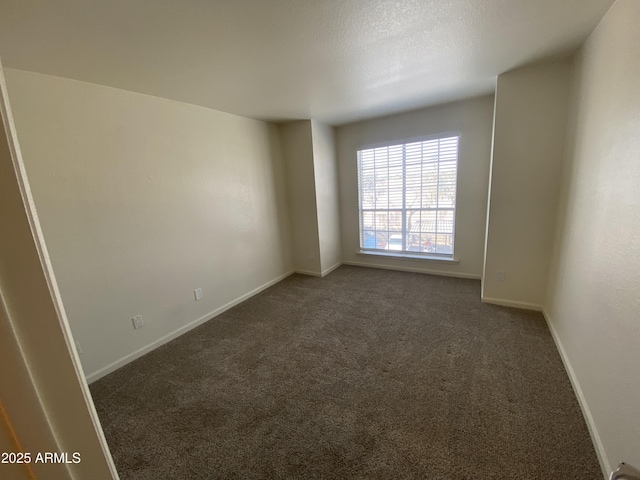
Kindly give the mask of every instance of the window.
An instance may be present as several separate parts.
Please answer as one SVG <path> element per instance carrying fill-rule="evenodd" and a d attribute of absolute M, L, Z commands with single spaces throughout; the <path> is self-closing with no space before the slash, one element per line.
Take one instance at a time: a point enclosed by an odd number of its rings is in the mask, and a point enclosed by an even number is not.
<path fill-rule="evenodd" d="M 357 155 L 358 164 L 360 241 L 360 250 L 453 258 L 454 244 L 457 167 L 459 136 L 448 137 L 360 150 Z"/>

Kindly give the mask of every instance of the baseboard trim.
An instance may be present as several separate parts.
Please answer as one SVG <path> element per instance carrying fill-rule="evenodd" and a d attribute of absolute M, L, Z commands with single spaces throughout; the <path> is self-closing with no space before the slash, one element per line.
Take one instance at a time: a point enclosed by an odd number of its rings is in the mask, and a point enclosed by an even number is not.
<path fill-rule="evenodd" d="M 342 262 L 339 262 L 334 265 L 320 272 L 316 271 L 307 270 L 299 269 L 294 270 L 294 274 L 295 273 L 311 276 L 319 277 L 323 277 L 327 275 L 342 265 Z"/>
<path fill-rule="evenodd" d="M 382 264 L 378 264 L 349 261 L 343 261 L 342 264 L 356 266 L 401 271 L 443 276 L 478 280 L 482 277 L 479 275 L 464 273 L 443 271 L 427 269 L 420 269 L 408 267 L 396 266 L 391 266 Z"/>
<path fill-rule="evenodd" d="M 322 271 L 321 276 L 324 277 L 341 266 L 342 264 L 342 262 L 338 262 L 332 266 Z"/>
<path fill-rule="evenodd" d="M 586 422 L 601 468 L 604 480 L 608 479 L 612 468 L 606 453 L 590 410 L 570 361 L 546 310 L 543 307 L 542 312 L 553 339 L 571 383 Z"/>
<path fill-rule="evenodd" d="M 524 302 L 514 301 L 503 299 L 494 298 L 488 297 L 482 297 L 481 300 L 484 303 L 510 307 L 523 309 L 537 311 L 543 311 L 543 307 L 540 305 Z"/>
<path fill-rule="evenodd" d="M 320 272 L 313 271 L 307 270 L 297 269 L 293 272 L 296 273 L 304 275 L 319 277 L 322 277 L 322 273 Z"/>
<path fill-rule="evenodd" d="M 89 384 L 105 376 L 164 344 L 176 338 L 226 311 L 253 296 L 283 280 L 295 272 L 292 270 L 269 281 L 245 294 L 202 316 L 197 319 L 192 321 L 127 355 L 87 375 L 86 380 Z"/>

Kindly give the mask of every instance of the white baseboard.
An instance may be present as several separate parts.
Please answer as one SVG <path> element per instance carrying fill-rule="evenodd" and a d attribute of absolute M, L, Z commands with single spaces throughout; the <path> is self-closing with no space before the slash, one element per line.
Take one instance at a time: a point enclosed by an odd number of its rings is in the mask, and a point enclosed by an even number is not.
<path fill-rule="evenodd" d="M 99 379 L 129 363 L 164 344 L 176 338 L 211 319 L 242 302 L 281 281 L 295 272 L 289 271 L 237 298 L 197 319 L 192 321 L 133 352 L 95 371 L 90 374 L 86 375 L 87 382 L 91 383 Z"/>
<path fill-rule="evenodd" d="M 392 266 L 381 264 L 347 261 L 343 261 L 342 264 L 347 265 L 375 268 L 399 271 L 405 271 L 415 273 L 419 273 L 435 275 L 452 277 L 470 279 L 481 279 L 480 275 L 465 273 L 454 272 L 425 269 L 421 269 L 399 266 Z"/>
<path fill-rule="evenodd" d="M 339 262 L 334 265 L 320 272 L 316 271 L 297 269 L 293 272 L 300 274 L 319 277 L 323 277 L 327 275 L 342 265 L 342 262 Z"/>
<path fill-rule="evenodd" d="M 320 272 L 313 271 L 307 270 L 297 269 L 293 271 L 296 273 L 311 276 L 322 277 L 322 273 Z"/>
<path fill-rule="evenodd" d="M 323 277 L 327 275 L 333 271 L 338 268 L 342 265 L 342 262 L 339 262 L 334 265 L 322 271 L 321 276 Z"/>
<path fill-rule="evenodd" d="M 543 307 L 542 312 L 557 348 L 559 352 L 566 371 L 568 375 L 579 404 L 586 422 L 601 468 L 605 480 L 609 478 L 609 472 L 611 472 L 611 466 L 592 416 L 587 402 L 563 345 L 555 330 L 548 314 Z"/>
<path fill-rule="evenodd" d="M 523 309 L 537 311 L 543 311 L 543 307 L 540 305 L 524 302 L 514 301 L 503 299 L 494 298 L 486 297 L 482 297 L 481 300 L 484 303 L 494 304 L 497 305 L 510 307 Z"/>

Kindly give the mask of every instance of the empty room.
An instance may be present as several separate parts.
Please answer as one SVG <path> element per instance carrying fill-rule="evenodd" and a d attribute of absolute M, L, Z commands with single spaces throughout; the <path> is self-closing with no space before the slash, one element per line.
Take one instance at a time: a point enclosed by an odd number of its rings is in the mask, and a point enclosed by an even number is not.
<path fill-rule="evenodd" d="M 0 3 L 0 109 L 3 125 L 0 165 L 0 478 L 14 480 L 307 479 L 640 479 L 640 55 L 640 0 L 272 0 L 96 1 L 5 0 Z"/>

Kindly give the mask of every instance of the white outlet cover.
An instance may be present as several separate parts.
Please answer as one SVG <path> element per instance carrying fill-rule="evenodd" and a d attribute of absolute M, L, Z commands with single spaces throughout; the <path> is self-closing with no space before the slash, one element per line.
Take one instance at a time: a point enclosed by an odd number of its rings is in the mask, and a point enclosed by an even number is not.
<path fill-rule="evenodd" d="M 141 315 L 137 315 L 132 318 L 132 320 L 134 328 L 135 329 L 141 328 L 144 324 L 143 320 Z"/>
<path fill-rule="evenodd" d="M 197 301 L 203 298 L 203 293 L 201 288 L 196 288 L 198 289 L 194 290 L 195 300 Z"/>

